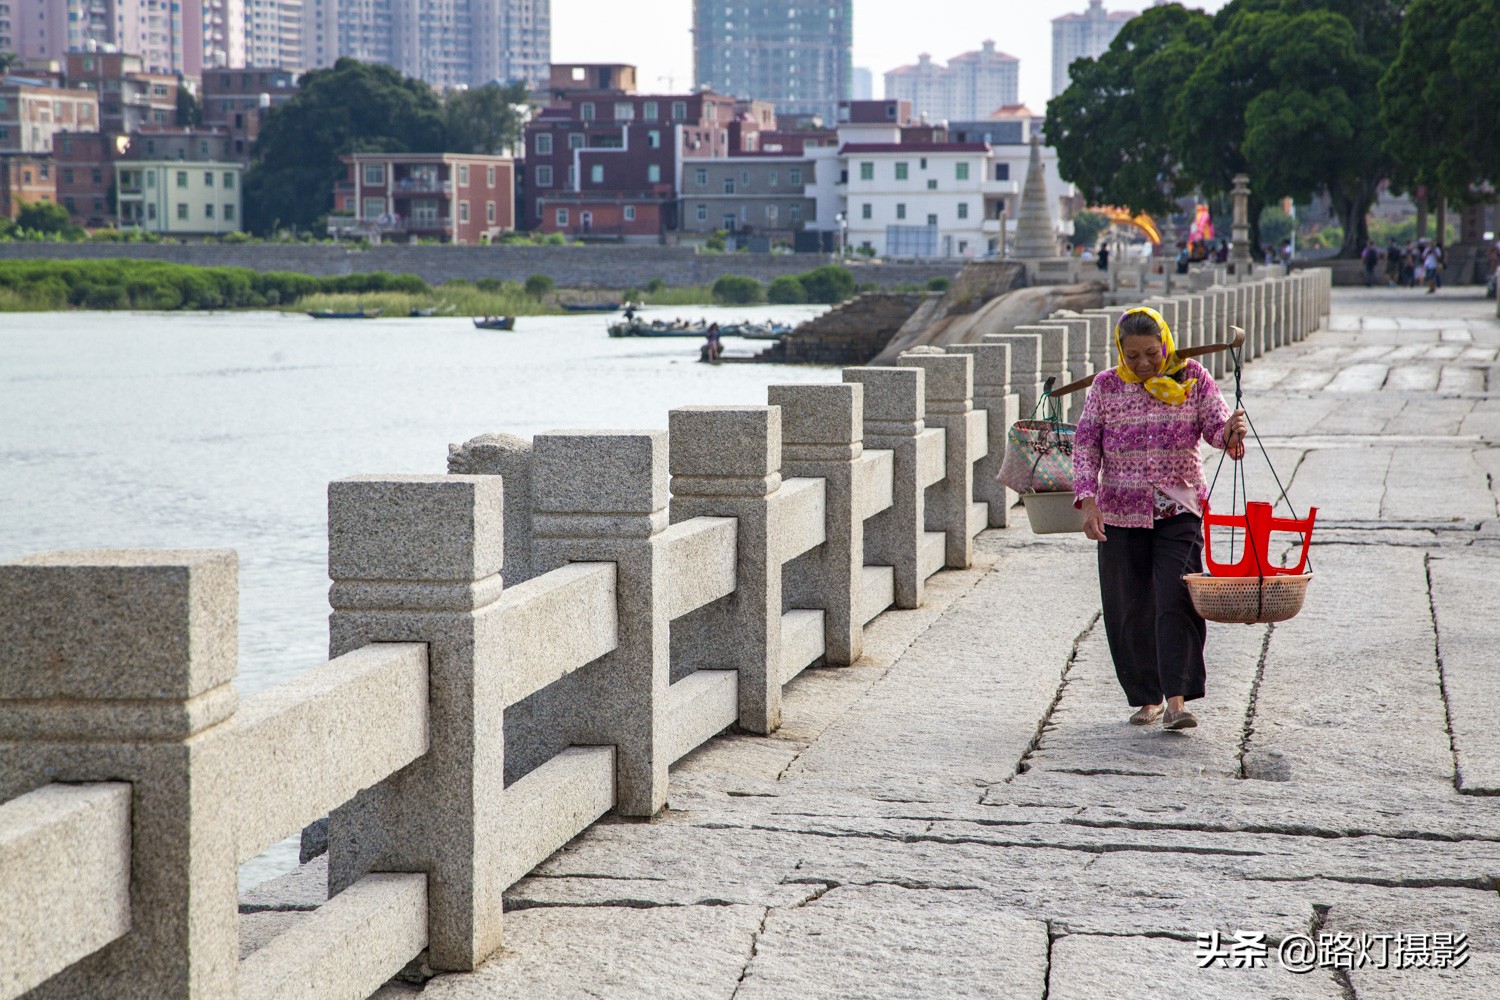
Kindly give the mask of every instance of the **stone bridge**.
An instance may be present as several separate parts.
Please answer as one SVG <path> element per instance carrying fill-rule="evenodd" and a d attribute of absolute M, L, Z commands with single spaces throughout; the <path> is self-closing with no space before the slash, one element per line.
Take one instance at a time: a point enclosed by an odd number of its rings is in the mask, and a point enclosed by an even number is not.
<path fill-rule="evenodd" d="M 1314 584 L 1304 613 L 1282 626 L 1214 627 L 1203 726 L 1189 737 L 1128 727 L 1104 646 L 1089 545 L 1076 536 L 1033 536 L 992 478 L 1006 427 L 1048 373 L 1080 373 L 1107 362 L 1107 314 L 1069 315 L 950 354 L 907 355 L 895 367 L 845 369 L 840 383 L 771 387 L 767 405 L 672 410 L 668 432 L 548 432 L 527 443 L 489 436 L 454 451 L 448 477 L 360 476 L 329 489 L 330 661 L 241 703 L 235 693 L 235 564 L 232 552 L 46 553 L 0 567 L 0 997 L 547 997 L 1133 997 L 1150 989 L 1197 997 L 1492 997 L 1500 977 L 1500 816 L 1492 625 L 1500 547 L 1493 486 L 1500 421 L 1489 391 L 1500 331 L 1481 300 L 1330 294 L 1325 275 L 1296 275 L 1210 288 L 1158 302 L 1189 345 L 1246 327 L 1250 414 L 1297 502 L 1321 507 Z M 327 815 L 327 850 L 294 873 L 236 896 L 235 866 Z M 1361 940 L 1424 966 L 1339 958 Z M 1329 944 L 1301 974 L 1283 943 Z M 1205 947 L 1257 968 L 1197 967 Z"/>

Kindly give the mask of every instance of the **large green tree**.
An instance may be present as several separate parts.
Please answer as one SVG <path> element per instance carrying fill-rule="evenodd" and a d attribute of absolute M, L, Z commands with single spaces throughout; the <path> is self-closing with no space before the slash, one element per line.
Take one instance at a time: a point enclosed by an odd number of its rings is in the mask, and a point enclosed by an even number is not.
<path fill-rule="evenodd" d="M 1381 183 L 1393 170 L 1379 113 L 1378 79 L 1395 52 L 1403 0 L 1234 0 L 1215 17 L 1215 41 L 1179 94 L 1173 144 L 1182 151 L 1185 166 L 1210 193 L 1227 191 L 1235 173 L 1249 173 L 1259 204 L 1288 197 L 1301 201 L 1326 192 L 1346 234 L 1340 255 L 1356 256 L 1368 237 L 1366 216 Z"/>
<path fill-rule="evenodd" d="M 263 234 L 283 226 L 309 227 L 331 207 L 334 184 L 347 174 L 339 157 L 352 152 L 440 152 L 446 150 L 447 132 L 441 100 L 425 82 L 404 76 L 388 66 L 341 58 L 330 68 L 310 71 L 301 77 L 297 96 L 269 113 L 252 151 L 253 161 L 245 181 L 246 220 L 251 230 Z"/>
<path fill-rule="evenodd" d="M 1175 200 L 1192 192 L 1198 180 L 1183 168 L 1182 152 L 1174 145 L 1172 124 L 1179 92 L 1213 40 L 1213 21 L 1205 14 L 1173 4 L 1149 8 L 1124 26 L 1107 51 L 1098 58 L 1077 60 L 1070 67 L 1070 86 L 1048 104 L 1045 131 L 1048 143 L 1058 151 L 1060 176 L 1076 184 L 1089 204 L 1122 206 L 1137 212 L 1164 214 L 1175 211 Z"/>
<path fill-rule="evenodd" d="M 1424 186 L 1429 193 L 1466 203 L 1493 199 L 1494 188 L 1500 184 L 1500 130 L 1496 110 L 1500 105 L 1500 0 L 1413 0 L 1402 23 L 1399 52 L 1380 82 L 1381 116 L 1386 132 L 1385 148 L 1396 164 L 1392 179 L 1397 188 L 1411 190 Z"/>
<path fill-rule="evenodd" d="M 526 84 L 519 82 L 504 86 L 493 82 L 480 87 L 450 93 L 445 102 L 445 114 L 448 133 L 448 150 L 456 152 L 490 154 L 504 154 L 518 141 L 524 128 L 527 93 Z"/>

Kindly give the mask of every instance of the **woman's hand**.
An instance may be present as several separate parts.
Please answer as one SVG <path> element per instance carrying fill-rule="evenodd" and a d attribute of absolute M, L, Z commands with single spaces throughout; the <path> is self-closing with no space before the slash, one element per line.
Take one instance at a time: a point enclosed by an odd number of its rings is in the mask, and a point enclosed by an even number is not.
<path fill-rule="evenodd" d="M 1244 409 L 1236 409 L 1231 415 L 1226 425 L 1224 435 L 1225 449 L 1230 458 L 1237 461 L 1242 459 L 1245 454 L 1245 439 L 1248 432 L 1248 422 Z"/>
<path fill-rule="evenodd" d="M 1082 500 L 1081 507 L 1084 519 L 1084 534 L 1089 539 L 1102 542 L 1106 540 L 1104 520 L 1094 498 L 1089 497 Z"/>

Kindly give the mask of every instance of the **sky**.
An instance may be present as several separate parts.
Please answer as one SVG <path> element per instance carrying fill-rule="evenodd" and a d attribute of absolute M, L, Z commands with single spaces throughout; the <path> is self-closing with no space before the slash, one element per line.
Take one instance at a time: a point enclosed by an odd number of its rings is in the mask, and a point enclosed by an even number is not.
<path fill-rule="evenodd" d="M 883 73 L 898 66 L 916 62 L 919 54 L 927 51 L 937 63 L 978 48 L 985 39 L 994 39 L 997 48 L 1021 59 L 1019 97 L 1039 114 L 1051 96 L 1051 19 L 1086 9 L 1088 0 L 854 0 L 854 66 L 872 69 L 874 97 L 883 98 Z M 619 62 L 637 65 L 640 91 L 685 91 L 692 88 L 692 0 L 551 0 L 552 57 L 555 62 Z M 1105 0 L 1105 10 L 1141 10 L 1151 1 Z M 1185 5 L 1215 12 L 1229 0 L 1189 0 Z"/>

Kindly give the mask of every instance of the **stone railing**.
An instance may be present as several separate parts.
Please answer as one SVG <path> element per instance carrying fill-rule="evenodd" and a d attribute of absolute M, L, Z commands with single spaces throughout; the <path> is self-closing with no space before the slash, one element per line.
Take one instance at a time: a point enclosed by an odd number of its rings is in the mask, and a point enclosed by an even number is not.
<path fill-rule="evenodd" d="M 105 551 L 37 554 L 0 569 L 0 997 L 317 998 L 368 995 L 420 955 L 431 970 L 471 970 L 502 944 L 503 891 L 605 813 L 649 817 L 665 805 L 671 764 L 730 726 L 765 734 L 780 725 L 783 686 L 809 665 L 846 666 L 861 657 L 865 625 L 887 608 L 917 608 L 932 573 L 970 565 L 976 534 L 1005 524 L 1013 498 L 993 481 L 1007 427 L 1061 363 L 1073 377 L 1107 363 L 1112 312 L 1054 315 L 1050 320 L 973 345 L 905 354 L 896 367 L 844 369 L 840 383 L 771 386 L 767 405 L 674 409 L 666 432 L 544 432 L 531 442 L 491 435 L 452 449 L 448 476 L 358 476 L 329 484 L 330 661 L 241 703 L 237 697 L 237 561 L 232 551 Z M 1328 313 L 1327 275 L 1313 272 L 1205 290 L 1156 302 L 1187 345 L 1226 338 L 1231 324 L 1252 331 L 1247 358 L 1303 337 Z M 327 853 L 313 899 L 242 907 L 236 895 L 236 866 L 326 815 Z"/>

